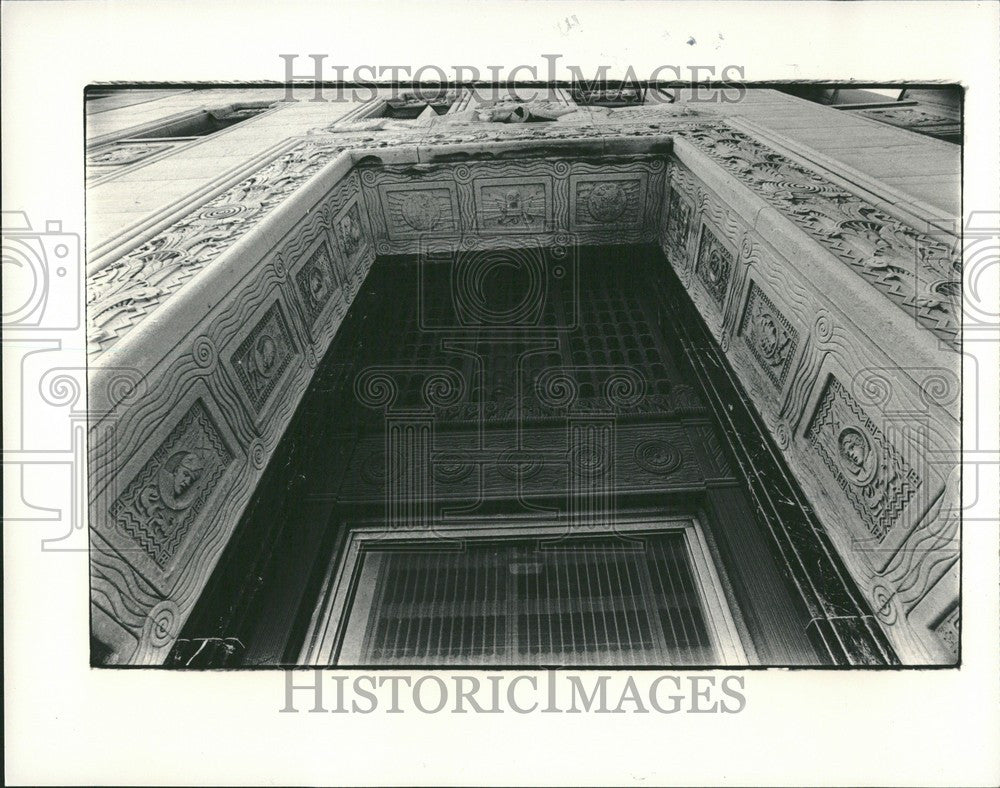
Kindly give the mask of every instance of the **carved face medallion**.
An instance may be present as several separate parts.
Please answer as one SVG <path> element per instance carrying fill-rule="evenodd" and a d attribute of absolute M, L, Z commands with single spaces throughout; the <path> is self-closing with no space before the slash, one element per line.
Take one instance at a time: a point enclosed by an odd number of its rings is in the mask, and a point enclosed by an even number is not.
<path fill-rule="evenodd" d="M 180 451 L 171 455 L 161 468 L 158 485 L 161 499 L 169 508 L 177 510 L 187 508 L 195 497 L 196 489 L 196 482 L 201 478 L 205 465 L 196 453 L 189 451 Z"/>
<path fill-rule="evenodd" d="M 350 210 L 340 221 L 340 231 L 342 244 L 342 248 L 346 256 L 350 257 L 356 252 L 360 244 L 361 238 L 361 229 L 356 214 L 356 207 Z"/>
<path fill-rule="evenodd" d="M 838 456 L 841 468 L 847 478 L 855 484 L 864 485 L 871 481 L 877 471 L 875 456 L 870 440 L 862 431 L 852 427 L 842 429 L 838 437 Z"/>
<path fill-rule="evenodd" d="M 723 274 L 724 266 L 721 253 L 718 249 L 713 248 L 708 256 L 706 261 L 705 274 L 712 283 L 719 283 Z"/>
<path fill-rule="evenodd" d="M 254 356 L 257 370 L 265 376 L 269 377 L 275 372 L 276 366 L 275 362 L 278 355 L 278 351 L 277 344 L 273 337 L 267 334 L 263 334 L 258 339 L 255 345 Z"/>
<path fill-rule="evenodd" d="M 310 269 L 308 275 L 309 296 L 313 306 L 318 306 L 325 302 L 328 291 L 328 284 L 325 272 L 317 266 Z"/>

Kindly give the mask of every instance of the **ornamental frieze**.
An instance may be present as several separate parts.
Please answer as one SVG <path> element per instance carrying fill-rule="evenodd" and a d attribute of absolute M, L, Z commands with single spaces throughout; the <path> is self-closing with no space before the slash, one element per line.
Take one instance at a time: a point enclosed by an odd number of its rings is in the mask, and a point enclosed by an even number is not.
<path fill-rule="evenodd" d="M 949 246 L 926 234 L 918 232 L 856 195 L 834 184 L 813 170 L 791 159 L 744 133 L 717 123 L 696 128 L 678 129 L 677 133 L 695 145 L 798 226 L 924 327 L 949 344 L 957 344 L 959 331 L 956 296 L 961 293 L 961 261 Z"/>
<path fill-rule="evenodd" d="M 363 129 L 328 129 L 291 141 L 287 149 L 236 183 L 127 253 L 91 273 L 88 279 L 88 351 L 93 357 L 109 349 L 259 223 L 311 177 L 345 151 L 417 147 L 434 154 L 434 146 L 482 146 L 483 156 L 491 155 L 490 143 L 591 140 L 600 145 L 636 137 L 682 137 L 698 147 L 919 322 L 947 342 L 956 343 L 959 329 L 954 305 L 961 286 L 960 263 L 946 244 L 918 232 L 809 169 L 721 121 L 674 112 L 640 113 L 632 109 L 613 111 L 598 120 L 587 113 L 572 113 L 565 122 L 521 124 L 485 123 L 451 127 L 409 127 L 398 121 Z M 572 205 L 575 220 L 584 228 L 616 226 L 634 219 L 632 211 L 641 183 L 619 179 L 578 182 Z M 454 200 L 440 190 L 397 194 L 393 202 L 399 225 L 413 235 L 454 231 L 458 221 Z M 538 189 L 514 190 L 491 196 L 496 226 L 510 228 L 534 226 Z M 349 258 L 360 254 L 365 224 L 360 212 L 342 217 L 333 230 L 341 251 Z"/>

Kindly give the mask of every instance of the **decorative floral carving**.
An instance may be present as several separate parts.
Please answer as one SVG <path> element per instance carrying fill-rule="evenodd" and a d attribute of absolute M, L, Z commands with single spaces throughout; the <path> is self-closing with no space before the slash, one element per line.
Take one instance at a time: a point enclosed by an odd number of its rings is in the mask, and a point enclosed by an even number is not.
<path fill-rule="evenodd" d="M 960 128 L 960 124 L 956 119 L 923 111 L 912 107 L 894 107 L 863 110 L 858 110 L 859 114 L 893 125 L 906 127 L 923 128 L 945 126 Z"/>
<path fill-rule="evenodd" d="M 461 482 L 472 474 L 476 467 L 472 459 L 455 453 L 450 453 L 434 459 L 432 470 L 433 480 L 446 484 L 453 484 Z"/>
<path fill-rule="evenodd" d="M 205 205 L 175 223 L 137 248 L 88 277 L 88 353 L 96 354 L 107 350 L 233 244 L 239 238 L 338 153 L 344 146 L 305 139 Z"/>
<path fill-rule="evenodd" d="M 905 507 L 923 483 L 919 476 L 839 381 L 831 376 L 823 392 L 815 415 L 806 433 L 807 439 L 820 456 L 853 506 L 869 534 L 879 542 L 884 541 Z"/>
<path fill-rule="evenodd" d="M 798 335 L 788 319 L 778 311 L 772 302 L 760 289 L 755 282 L 751 282 L 745 311 L 740 331 L 753 355 L 772 382 L 780 388 L 788 372 L 798 341 Z"/>
<path fill-rule="evenodd" d="M 697 274 L 703 285 L 720 308 L 723 306 L 733 266 L 733 258 L 731 253 L 718 239 L 707 225 L 703 225 L 697 260 Z"/>
<path fill-rule="evenodd" d="M 697 146 L 804 231 L 922 325 L 945 341 L 954 344 L 958 341 L 959 323 L 954 299 L 932 287 L 935 283 L 954 280 L 956 254 L 951 247 L 930 236 L 912 229 L 860 197 L 841 188 L 805 166 L 793 161 L 759 141 L 722 123 L 708 123 L 679 129 L 675 132 Z"/>
<path fill-rule="evenodd" d="M 275 302 L 236 350 L 231 359 L 232 364 L 254 409 L 259 411 L 267 400 L 294 354 L 291 333 L 279 305 Z"/>
<path fill-rule="evenodd" d="M 162 151 L 173 147 L 178 143 L 172 142 L 119 142 L 87 153 L 87 167 L 100 168 L 102 172 L 107 168 L 125 166 L 140 162 Z"/>
<path fill-rule="evenodd" d="M 131 537 L 162 570 L 178 550 L 225 470 L 233 460 L 233 455 L 201 400 L 197 400 L 122 493 L 110 507 L 110 515 L 117 528 Z"/>

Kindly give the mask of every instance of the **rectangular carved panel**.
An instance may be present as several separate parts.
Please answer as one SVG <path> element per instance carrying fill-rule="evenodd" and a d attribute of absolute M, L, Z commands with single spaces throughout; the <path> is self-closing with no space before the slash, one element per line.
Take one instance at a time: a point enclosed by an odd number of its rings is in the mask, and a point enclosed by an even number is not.
<path fill-rule="evenodd" d="M 675 188 L 671 188 L 669 198 L 666 231 L 666 238 L 668 257 L 675 267 L 682 268 L 687 268 L 688 240 L 692 211 L 690 207 Z"/>
<path fill-rule="evenodd" d="M 314 327 L 317 320 L 322 313 L 332 295 L 340 285 L 327 242 L 321 242 L 295 275 L 295 282 L 310 327 Z"/>
<path fill-rule="evenodd" d="M 643 180 L 638 177 L 617 177 L 613 178 L 595 176 L 575 179 L 575 192 L 572 198 L 572 229 L 603 227 L 614 225 L 618 228 L 631 228 L 641 226 L 644 208 Z"/>
<path fill-rule="evenodd" d="M 739 332 L 744 337 L 751 352 L 765 373 L 777 387 L 781 387 L 789 370 L 798 342 L 798 334 L 789 321 L 774 305 L 755 283 L 751 282 L 745 310 Z"/>
<path fill-rule="evenodd" d="M 417 238 L 425 234 L 449 234 L 457 232 L 459 226 L 457 204 L 453 183 L 440 183 L 415 186 L 387 184 L 380 187 L 380 196 L 389 236 L 393 239 Z"/>
<path fill-rule="evenodd" d="M 921 478 L 886 438 L 883 432 L 835 377 L 831 376 L 820 398 L 816 413 L 806 433 L 807 438 L 840 486 L 871 536 L 881 544 L 896 523 L 901 513 L 923 482 Z"/>
<path fill-rule="evenodd" d="M 358 203 L 355 201 L 334 220 L 334 232 L 338 246 L 347 267 L 346 275 L 350 276 L 356 269 L 364 254 L 364 232 Z"/>
<path fill-rule="evenodd" d="M 290 329 L 276 301 L 233 354 L 231 361 L 246 394 L 255 409 L 260 411 L 295 353 Z"/>
<path fill-rule="evenodd" d="M 119 529 L 130 536 L 160 568 L 164 569 L 177 552 L 219 480 L 232 461 L 233 455 L 201 400 L 196 401 L 110 508 L 111 517 Z"/>
<path fill-rule="evenodd" d="M 512 232 L 518 233 L 545 232 L 551 230 L 551 180 L 512 179 L 504 183 L 490 182 L 476 182 L 476 205 L 480 230 L 505 233 Z"/>
<path fill-rule="evenodd" d="M 707 225 L 703 225 L 697 260 L 697 273 L 700 280 L 712 298 L 721 309 L 724 304 L 727 290 L 734 264 L 732 254 L 719 240 Z"/>

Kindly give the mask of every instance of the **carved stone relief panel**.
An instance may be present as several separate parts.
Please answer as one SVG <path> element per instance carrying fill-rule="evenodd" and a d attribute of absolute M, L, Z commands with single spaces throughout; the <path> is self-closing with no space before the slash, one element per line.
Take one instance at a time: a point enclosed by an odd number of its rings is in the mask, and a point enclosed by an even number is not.
<path fill-rule="evenodd" d="M 678 271 L 689 269 L 689 246 L 690 234 L 694 213 L 693 205 L 672 185 L 668 194 L 666 222 L 664 237 L 665 252 L 668 259 Z"/>
<path fill-rule="evenodd" d="M 86 162 L 88 173 L 88 178 L 98 178 L 115 172 L 124 167 L 144 161 L 157 154 L 175 147 L 184 143 L 180 141 L 124 141 L 101 147 L 87 153 Z"/>
<path fill-rule="evenodd" d="M 922 484 L 922 479 L 838 379 L 831 375 L 820 397 L 818 408 L 806 432 L 807 438 L 854 509 L 869 536 L 882 543 L 896 525 L 902 512 Z"/>
<path fill-rule="evenodd" d="M 613 175 L 589 176 L 571 176 L 571 229 L 576 230 L 614 225 L 619 228 L 640 228 L 643 220 L 642 213 L 646 198 L 646 179 L 640 176 L 624 177 Z"/>
<path fill-rule="evenodd" d="M 734 255 L 719 239 L 715 232 L 706 224 L 702 224 L 696 263 L 696 274 L 707 292 L 720 310 L 724 308 L 728 289 L 735 265 Z"/>
<path fill-rule="evenodd" d="M 492 233 L 532 233 L 549 232 L 553 231 L 552 204 L 553 183 L 551 178 L 537 180 L 529 178 L 496 179 L 490 178 L 476 178 L 474 182 L 475 194 L 475 213 L 478 219 L 478 227 L 481 232 Z"/>
<path fill-rule="evenodd" d="M 362 172 L 366 203 L 374 223 L 377 251 L 383 255 L 420 252 L 418 241 L 449 244 L 466 249 L 514 247 L 537 243 L 529 236 L 554 244 L 566 244 L 570 232 L 577 243 L 638 242 L 657 238 L 665 163 L 662 157 L 638 156 L 602 164 L 593 162 L 530 158 L 421 166 L 366 167 Z M 398 196 L 389 196 L 393 190 L 418 188 L 444 191 L 457 197 L 457 210 L 449 214 L 449 220 L 433 224 L 433 228 L 417 234 L 411 227 L 392 228 L 392 221 L 403 219 Z"/>
<path fill-rule="evenodd" d="M 676 133 L 722 166 L 782 216 L 788 219 L 908 315 L 914 315 L 919 324 L 949 344 L 956 344 L 959 329 L 958 304 L 953 292 L 961 283 L 961 262 L 955 251 L 953 238 L 935 237 L 910 227 L 859 195 L 851 193 L 815 170 L 741 131 L 718 124 L 707 123 L 697 127 L 679 128 Z"/>
<path fill-rule="evenodd" d="M 766 375 L 777 388 L 781 390 L 795 354 L 798 342 L 798 335 L 791 323 L 775 306 L 755 282 L 751 281 L 739 333 L 743 336 L 751 352 Z"/>
<path fill-rule="evenodd" d="M 113 504 L 109 512 L 117 528 L 129 535 L 160 569 L 164 569 L 174 557 L 222 475 L 233 460 L 233 455 L 201 400 L 197 400 L 191 407 Z"/>
<path fill-rule="evenodd" d="M 311 332 L 315 331 L 317 322 L 335 299 L 340 296 L 341 278 L 340 272 L 336 270 L 329 244 L 325 238 L 321 238 L 314 248 L 292 273 L 300 303 L 302 304 L 308 326 Z"/>
<path fill-rule="evenodd" d="M 207 266 L 221 255 L 297 188 L 333 158 L 342 147 L 309 139 L 294 142 L 289 149 L 277 155 L 242 181 L 180 219 L 133 250 L 87 276 L 88 352 L 92 358 L 109 349 Z"/>
<path fill-rule="evenodd" d="M 280 303 L 276 301 L 242 339 L 229 360 L 248 400 L 256 411 L 260 412 L 276 389 L 297 350 L 289 325 L 280 307 Z"/>
<path fill-rule="evenodd" d="M 369 238 L 371 233 L 365 227 L 360 200 L 356 197 L 338 213 L 334 216 L 333 225 L 333 230 L 338 250 L 344 262 L 344 271 L 347 276 L 352 275 L 370 250 Z"/>
<path fill-rule="evenodd" d="M 390 239 L 412 239 L 427 235 L 453 235 L 459 231 L 458 203 L 454 184 L 443 180 L 421 183 L 392 183 L 380 185 L 379 194 L 388 234 Z"/>

